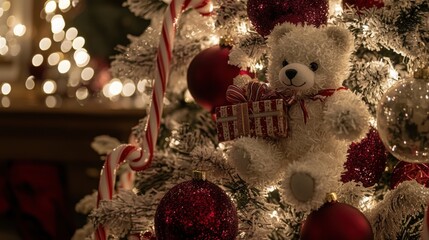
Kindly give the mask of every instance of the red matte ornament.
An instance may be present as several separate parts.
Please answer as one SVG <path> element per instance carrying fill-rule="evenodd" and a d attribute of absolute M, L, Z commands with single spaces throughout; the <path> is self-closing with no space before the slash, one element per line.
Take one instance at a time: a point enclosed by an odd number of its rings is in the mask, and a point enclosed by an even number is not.
<path fill-rule="evenodd" d="M 385 169 L 387 160 L 388 153 L 380 137 L 378 132 L 375 128 L 371 128 L 364 139 L 357 143 L 352 143 L 348 150 L 347 160 L 344 165 L 345 170 L 340 178 L 344 182 L 348 182 L 352 181 L 359 182 L 365 187 L 371 187 L 379 181 Z"/>
<path fill-rule="evenodd" d="M 247 71 L 241 71 L 238 67 L 228 64 L 229 59 L 230 47 L 217 45 L 204 50 L 194 57 L 188 68 L 187 75 L 187 80 L 188 88 L 192 96 L 199 105 L 212 113 L 214 113 L 216 107 L 229 104 L 226 98 L 226 91 L 229 85 L 233 85 L 233 79 L 239 75 L 249 74 Z"/>
<path fill-rule="evenodd" d="M 410 163 L 402 161 L 400 161 L 394 168 L 392 173 L 391 180 L 391 186 L 390 184 L 391 189 L 392 189 L 396 188 L 399 184 L 405 181 L 411 180 L 415 180 L 426 187 L 429 187 L 429 164 Z"/>
<path fill-rule="evenodd" d="M 332 202 L 328 202 L 323 205 L 317 210 L 312 212 L 307 218 L 303 224 L 301 230 L 301 236 L 300 240 L 343 240 L 373 240 L 374 238 L 372 229 L 370 224 L 366 217 L 359 210 L 352 206 L 344 203 L 334 201 Z"/>
<path fill-rule="evenodd" d="M 220 187 L 210 182 L 202 180 L 191 180 L 177 185 L 167 192 L 160 202 L 157 209 L 155 217 L 155 224 L 156 240 L 234 240 L 238 232 L 238 220 L 236 208 L 231 200 Z"/>
<path fill-rule="evenodd" d="M 295 24 L 304 23 L 318 27 L 327 23 L 328 15 L 329 5 L 327 0 L 248 0 L 247 5 L 247 11 L 249 19 L 257 32 L 263 36 L 268 36 L 275 25 L 287 22 Z"/>

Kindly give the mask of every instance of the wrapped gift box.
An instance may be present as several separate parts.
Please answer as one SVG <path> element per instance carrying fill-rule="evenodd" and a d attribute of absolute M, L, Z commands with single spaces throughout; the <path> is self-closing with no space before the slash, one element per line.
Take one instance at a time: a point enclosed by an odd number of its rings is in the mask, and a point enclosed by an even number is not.
<path fill-rule="evenodd" d="M 274 99 L 272 100 L 268 100 L 249 102 L 240 103 L 232 105 L 222 106 L 216 108 L 216 125 L 219 142 L 232 140 L 238 137 L 244 136 L 270 138 L 287 137 L 287 117 L 284 106 L 283 99 Z"/>

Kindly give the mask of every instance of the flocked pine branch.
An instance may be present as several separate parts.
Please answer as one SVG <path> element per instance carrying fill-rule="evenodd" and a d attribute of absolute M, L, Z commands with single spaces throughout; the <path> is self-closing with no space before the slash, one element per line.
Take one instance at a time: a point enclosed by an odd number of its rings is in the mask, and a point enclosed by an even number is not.
<path fill-rule="evenodd" d="M 414 181 L 406 181 L 397 186 L 397 188 L 389 192 L 384 196 L 384 200 L 379 203 L 375 207 L 370 209 L 367 213 L 368 218 L 372 225 L 374 234 L 375 234 L 374 239 L 417 239 L 412 237 L 412 236 L 421 234 L 420 233 L 423 215 L 429 199 L 429 190 L 422 185 L 413 180 Z M 412 225 L 417 223 L 408 220 L 415 217 L 419 216 L 420 221 L 416 221 L 419 225 L 417 229 Z M 399 238 L 401 234 L 403 237 Z"/>

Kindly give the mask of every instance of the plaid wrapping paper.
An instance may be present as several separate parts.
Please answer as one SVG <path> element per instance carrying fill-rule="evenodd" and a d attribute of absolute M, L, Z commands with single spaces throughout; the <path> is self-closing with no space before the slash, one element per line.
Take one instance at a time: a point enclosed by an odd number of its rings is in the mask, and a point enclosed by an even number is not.
<path fill-rule="evenodd" d="M 273 100 L 268 100 L 249 102 L 240 103 L 232 105 L 222 106 L 216 108 L 216 124 L 219 142 L 232 140 L 238 137 L 242 136 L 261 137 L 268 138 L 287 137 L 287 116 L 285 112 L 283 99 L 271 99 Z"/>

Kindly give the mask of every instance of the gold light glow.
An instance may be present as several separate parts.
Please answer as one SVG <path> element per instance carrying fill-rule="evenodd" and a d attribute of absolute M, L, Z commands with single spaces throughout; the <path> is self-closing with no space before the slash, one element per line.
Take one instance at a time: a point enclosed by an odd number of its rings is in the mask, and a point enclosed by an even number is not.
<path fill-rule="evenodd" d="M 22 24 L 17 24 L 13 29 L 13 31 L 14 35 L 19 37 L 24 35 L 26 31 L 26 26 Z"/>
<path fill-rule="evenodd" d="M 33 56 L 32 61 L 32 65 L 36 67 L 40 66 L 43 62 L 44 59 L 42 55 L 41 54 L 37 54 Z"/>
<path fill-rule="evenodd" d="M 56 14 L 58 15 L 54 15 L 51 20 L 51 29 L 52 33 L 57 33 L 62 32 L 65 26 L 65 21 L 62 15 Z"/>

